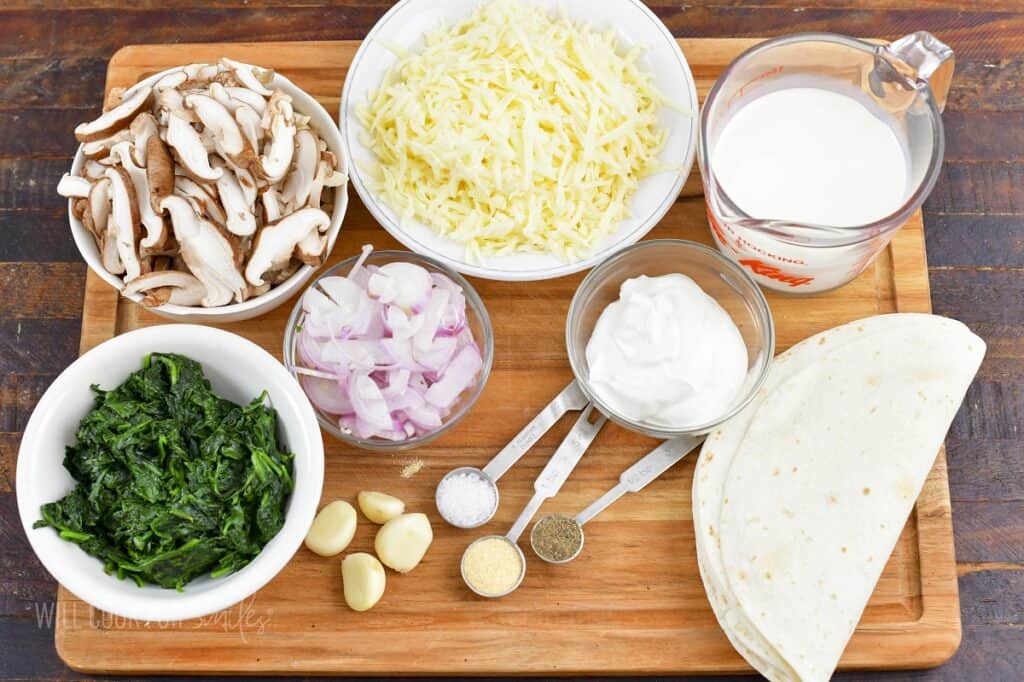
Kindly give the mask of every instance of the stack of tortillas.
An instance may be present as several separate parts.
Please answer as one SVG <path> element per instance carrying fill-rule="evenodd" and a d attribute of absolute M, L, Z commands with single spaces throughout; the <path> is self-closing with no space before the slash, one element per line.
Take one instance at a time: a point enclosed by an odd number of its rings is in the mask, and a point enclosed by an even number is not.
<path fill-rule="evenodd" d="M 958 321 L 931 315 L 893 314 L 857 321 L 813 336 L 778 357 L 762 389 L 744 411 L 708 436 L 698 461 L 693 490 L 693 515 L 701 575 L 717 619 L 737 651 L 769 680 L 829 680 L 872 592 L 939 451 L 947 431 L 985 352 L 985 343 Z"/>

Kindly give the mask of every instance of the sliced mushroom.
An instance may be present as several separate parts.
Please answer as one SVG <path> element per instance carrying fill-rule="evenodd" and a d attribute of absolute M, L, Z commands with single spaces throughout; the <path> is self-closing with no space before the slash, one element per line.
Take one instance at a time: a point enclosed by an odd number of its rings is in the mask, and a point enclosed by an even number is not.
<path fill-rule="evenodd" d="M 174 182 L 174 193 L 192 200 L 197 204 L 200 215 L 206 216 L 222 226 L 226 223 L 227 218 L 221 206 L 213 192 L 186 176 L 176 176 Z"/>
<path fill-rule="evenodd" d="M 257 76 L 254 67 L 225 57 L 220 59 L 220 64 L 233 71 L 240 83 L 247 88 L 263 96 L 270 96 L 272 93 Z"/>
<path fill-rule="evenodd" d="M 213 136 L 217 150 L 227 159 L 239 167 L 248 168 L 256 164 L 256 155 L 231 113 L 221 104 L 211 97 L 206 95 L 193 94 L 185 97 L 185 104 L 193 110 L 204 126 Z"/>
<path fill-rule="evenodd" d="M 199 134 L 187 121 L 172 113 L 169 118 L 166 136 L 166 141 L 176 152 L 183 166 L 191 176 L 204 180 L 213 181 L 219 178 L 222 173 L 221 169 L 215 169 L 210 165 L 209 158 Z"/>
<path fill-rule="evenodd" d="M 71 197 L 71 211 L 74 216 L 80 220 L 85 221 L 89 206 L 87 198 L 77 197 Z"/>
<path fill-rule="evenodd" d="M 131 123 L 129 129 L 132 140 L 132 157 L 136 165 L 140 167 L 145 167 L 147 163 L 148 142 L 151 137 L 159 137 L 159 127 L 156 119 L 150 112 L 142 112 Z"/>
<path fill-rule="evenodd" d="M 195 79 L 199 78 L 200 71 L 211 65 L 204 63 L 195 63 L 184 66 L 182 70 L 185 72 L 188 79 Z"/>
<path fill-rule="evenodd" d="M 247 88 L 227 86 L 225 89 L 227 93 L 232 99 L 246 104 L 262 116 L 266 109 L 267 105 L 267 101 L 262 95 Z"/>
<path fill-rule="evenodd" d="M 233 100 L 227 92 L 223 84 L 215 81 L 210 84 L 208 91 L 209 95 L 233 114 L 236 108 L 242 105 L 241 101 Z"/>
<path fill-rule="evenodd" d="M 297 244 L 294 254 L 295 258 L 308 265 L 315 267 L 322 265 L 326 255 L 327 236 L 317 231 L 311 232 Z"/>
<path fill-rule="evenodd" d="M 249 144 L 254 151 L 259 150 L 263 140 L 265 132 L 261 125 L 261 115 L 252 108 L 243 104 L 236 108 L 234 112 L 234 117 L 238 125 Z"/>
<path fill-rule="evenodd" d="M 146 171 L 150 192 L 151 207 L 156 211 L 160 211 L 159 206 L 161 200 L 172 193 L 174 188 L 174 165 L 169 150 L 157 134 L 147 139 L 147 158 Z"/>
<path fill-rule="evenodd" d="M 206 286 L 192 274 L 176 270 L 165 270 L 149 272 L 135 279 L 124 287 L 123 294 L 129 296 L 140 293 L 144 293 L 143 304 L 149 307 L 153 307 L 169 303 L 177 305 L 190 306 L 200 305 L 206 294 Z"/>
<path fill-rule="evenodd" d="M 242 191 L 247 205 L 254 210 L 258 189 L 255 180 L 250 172 L 245 169 L 235 168 L 234 171 L 236 178 Z"/>
<path fill-rule="evenodd" d="M 302 130 L 297 133 L 296 137 L 297 151 L 294 168 L 285 181 L 281 193 L 282 200 L 297 206 L 305 205 L 310 196 L 310 192 L 319 161 L 319 154 L 316 135 L 308 130 Z"/>
<path fill-rule="evenodd" d="M 274 286 L 278 285 L 288 280 L 302 266 L 302 262 L 294 258 L 282 268 L 276 271 L 271 274 L 269 283 Z"/>
<path fill-rule="evenodd" d="M 326 160 L 321 160 L 318 165 L 317 173 L 313 181 L 308 202 L 309 206 L 318 208 L 322 206 L 322 191 L 324 187 L 334 188 L 344 185 L 347 181 L 347 176 L 343 173 L 337 171 L 331 163 Z"/>
<path fill-rule="evenodd" d="M 182 119 L 191 123 L 199 122 L 193 112 L 184 106 L 184 96 L 180 90 L 176 88 L 168 88 L 159 92 L 156 98 L 157 107 L 161 114 L 160 123 L 166 127 L 169 123 L 170 116 L 175 115 Z"/>
<path fill-rule="evenodd" d="M 70 198 L 75 197 L 85 198 L 89 195 L 92 183 L 87 179 L 83 177 L 65 173 L 59 182 L 57 188 L 57 192 L 62 196 Z"/>
<path fill-rule="evenodd" d="M 83 173 L 85 177 L 91 180 L 94 180 L 105 176 L 107 166 L 104 165 L 95 160 L 87 160 L 83 167 Z"/>
<path fill-rule="evenodd" d="M 144 265 L 138 254 L 140 236 L 138 203 L 132 182 L 127 172 L 117 167 L 107 169 L 106 176 L 110 182 L 110 189 L 112 208 L 108 223 L 107 238 L 113 237 L 116 242 L 117 253 L 124 266 L 125 282 L 129 282 L 141 275 L 144 269 Z"/>
<path fill-rule="evenodd" d="M 273 223 L 279 220 L 282 214 L 279 195 L 276 189 L 272 188 L 268 188 L 261 196 L 264 213 L 263 217 L 265 224 Z"/>
<path fill-rule="evenodd" d="M 243 301 L 248 293 L 248 288 L 237 263 L 238 256 L 237 245 L 213 223 L 204 219 L 195 212 L 191 204 L 184 198 L 172 195 L 163 199 L 160 206 L 170 214 L 176 236 L 180 244 L 181 256 L 190 271 L 205 287 L 205 293 L 201 301 L 202 306 L 211 307 L 229 304 L 232 300 Z"/>
<path fill-rule="evenodd" d="M 83 223 L 93 234 L 98 246 L 102 249 L 102 244 L 110 212 L 110 195 L 109 191 L 110 183 L 106 178 L 102 178 L 91 184 L 88 199 L 88 209 L 81 218 Z"/>
<path fill-rule="evenodd" d="M 158 93 L 163 90 L 171 88 L 178 88 L 188 79 L 188 75 L 183 68 L 162 76 L 153 86 L 154 90 Z"/>
<path fill-rule="evenodd" d="M 111 148 L 119 142 L 131 139 L 131 132 L 127 129 L 123 129 L 110 136 L 102 138 L 82 144 L 82 152 L 86 159 L 97 159 L 108 156 Z"/>
<path fill-rule="evenodd" d="M 107 137 L 127 126 L 135 116 L 149 101 L 152 94 L 152 89 L 146 85 L 136 89 L 131 95 L 124 98 L 119 104 L 92 121 L 78 125 L 75 129 L 75 136 L 81 142 L 88 142 Z"/>
<path fill-rule="evenodd" d="M 320 209 L 304 208 L 264 227 L 257 233 L 253 243 L 252 252 L 245 270 L 245 279 L 255 287 L 264 284 L 264 275 L 268 272 L 282 267 L 288 264 L 297 245 L 312 232 L 318 233 L 326 230 L 330 223 L 330 217 Z"/>
<path fill-rule="evenodd" d="M 140 252 L 145 253 L 161 250 L 167 241 L 169 234 L 163 218 L 153 208 L 152 203 L 154 196 L 150 188 L 147 173 L 145 169 L 135 164 L 131 152 L 131 143 L 122 141 L 113 148 L 113 153 L 120 161 L 121 168 L 127 173 L 131 181 L 138 204 L 138 210 L 142 224 L 146 230 L 146 234 L 140 243 Z"/>
<path fill-rule="evenodd" d="M 293 112 L 290 97 L 281 91 L 275 91 L 268 103 L 267 109 L 264 115 L 263 126 L 270 131 L 270 142 L 264 148 L 264 155 L 260 157 L 263 173 L 270 182 L 277 182 L 283 178 L 290 166 L 294 151 L 294 141 L 297 132 L 293 120 Z"/>
<path fill-rule="evenodd" d="M 249 297 L 255 297 L 261 295 L 269 291 L 272 287 L 271 282 L 267 281 L 262 285 L 255 287 L 249 284 Z"/>
<path fill-rule="evenodd" d="M 217 181 L 217 188 L 221 204 L 226 216 L 225 226 L 231 233 L 241 236 L 248 236 L 254 234 L 256 230 L 256 222 L 253 207 L 246 199 L 245 194 L 234 173 L 226 170 Z"/>

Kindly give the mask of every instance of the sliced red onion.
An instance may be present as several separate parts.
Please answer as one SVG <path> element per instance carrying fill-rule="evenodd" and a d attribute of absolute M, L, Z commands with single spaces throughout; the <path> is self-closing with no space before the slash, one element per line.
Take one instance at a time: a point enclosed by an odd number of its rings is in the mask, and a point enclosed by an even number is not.
<path fill-rule="evenodd" d="M 428 271 L 419 265 L 403 262 L 392 262 L 382 266 L 369 278 L 367 289 L 368 294 L 386 304 L 393 303 L 406 310 L 414 311 L 419 309 L 431 293 L 433 282 Z"/>
<path fill-rule="evenodd" d="M 413 337 L 423 326 L 424 319 L 423 315 L 415 314 L 411 316 L 407 315 L 401 308 L 396 305 L 388 305 L 385 309 L 385 329 L 394 339 L 407 339 Z"/>
<path fill-rule="evenodd" d="M 384 430 L 391 429 L 392 421 L 389 408 L 378 386 L 367 374 L 357 374 L 350 379 L 349 396 L 356 416 L 371 426 Z"/>
<path fill-rule="evenodd" d="M 449 364 L 456 352 L 457 339 L 449 337 L 435 337 L 428 349 L 423 350 L 413 345 L 413 358 L 417 364 L 436 374 L 441 373 Z"/>
<path fill-rule="evenodd" d="M 436 407 L 426 404 L 421 406 L 406 408 L 405 413 L 409 420 L 417 427 L 425 431 L 431 431 L 435 430 L 441 426 L 442 422 L 440 414 Z"/>
<path fill-rule="evenodd" d="M 364 252 L 347 277 L 333 276 L 322 278 L 302 296 L 303 312 L 295 352 L 301 365 L 293 368 L 311 401 L 322 411 L 337 417 L 340 429 L 364 439 L 375 438 L 399 441 L 423 435 L 441 427 L 461 394 L 475 383 L 483 362 L 467 321 L 465 293 L 453 280 L 412 263 L 396 262 L 379 267 L 364 264 L 370 248 L 364 246 Z"/>
<path fill-rule="evenodd" d="M 465 390 L 472 385 L 478 373 L 482 367 L 482 359 L 478 350 L 473 346 L 465 346 L 455 357 L 445 370 L 438 381 L 430 386 L 425 394 L 426 402 L 438 407 L 447 408 L 454 404 L 459 395 Z"/>
<path fill-rule="evenodd" d="M 381 391 L 386 398 L 408 393 L 408 389 L 411 372 L 405 368 L 393 369 L 387 373 L 387 386 Z"/>
<path fill-rule="evenodd" d="M 448 291 L 435 288 L 431 293 L 422 314 L 423 320 L 422 326 L 413 339 L 416 347 L 425 350 L 429 349 L 434 339 L 437 335 L 444 309 L 448 302 L 450 295 Z"/>
<path fill-rule="evenodd" d="M 347 391 L 344 382 L 311 376 L 302 376 L 299 380 L 302 387 L 312 403 L 325 412 L 338 415 L 353 414 L 353 405 L 349 400 Z"/>

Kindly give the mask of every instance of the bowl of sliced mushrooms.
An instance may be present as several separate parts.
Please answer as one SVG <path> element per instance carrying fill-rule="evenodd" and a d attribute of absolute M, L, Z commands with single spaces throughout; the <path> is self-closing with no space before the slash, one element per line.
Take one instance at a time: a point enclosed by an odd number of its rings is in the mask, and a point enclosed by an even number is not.
<path fill-rule="evenodd" d="M 347 165 L 338 128 L 320 104 L 286 78 L 270 70 L 224 58 L 215 64 L 193 64 L 157 73 L 126 90 L 112 89 L 99 117 L 74 128 L 80 144 L 71 169 L 59 182 L 58 192 L 69 199 L 69 217 L 75 242 L 91 269 L 126 296 L 165 317 L 183 321 L 236 321 L 261 315 L 285 301 L 304 286 L 332 249 L 347 207 Z"/>

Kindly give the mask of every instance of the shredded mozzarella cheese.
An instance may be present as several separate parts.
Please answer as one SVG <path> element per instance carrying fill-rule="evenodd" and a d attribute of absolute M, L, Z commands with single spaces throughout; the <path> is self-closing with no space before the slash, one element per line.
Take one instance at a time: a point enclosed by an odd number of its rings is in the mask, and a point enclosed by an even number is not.
<path fill-rule="evenodd" d="M 378 158 L 369 170 L 371 186 L 405 221 L 418 220 L 440 234 L 465 245 L 470 258 L 517 253 L 552 253 L 566 261 L 580 260 L 614 232 L 628 213 L 628 202 L 642 178 L 657 170 L 657 157 L 668 134 L 657 126 L 657 112 L 665 101 L 638 63 L 643 48 L 621 50 L 614 31 L 598 32 L 515 0 L 496 0 L 477 9 L 467 21 L 428 34 L 421 52 L 402 54 L 379 88 L 357 112 L 366 132 L 363 141 Z"/>

